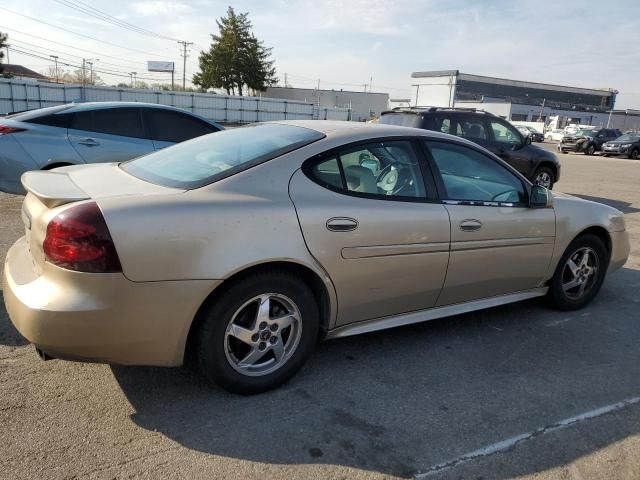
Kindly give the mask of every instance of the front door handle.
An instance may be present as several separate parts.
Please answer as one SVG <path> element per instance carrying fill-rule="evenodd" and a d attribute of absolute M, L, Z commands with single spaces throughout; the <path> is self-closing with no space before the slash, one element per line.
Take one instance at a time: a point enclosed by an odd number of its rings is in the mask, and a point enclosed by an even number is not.
<path fill-rule="evenodd" d="M 95 139 L 91 138 L 86 138 L 79 140 L 78 143 L 87 146 L 97 146 L 100 144 Z"/>
<path fill-rule="evenodd" d="M 352 218 L 346 217 L 334 217 L 327 220 L 326 224 L 326 228 L 331 231 L 338 232 L 346 232 L 355 230 L 358 226 L 357 220 Z"/>
<path fill-rule="evenodd" d="M 461 222 L 459 226 L 462 231 L 466 232 L 470 232 L 480 230 L 482 226 L 482 224 L 479 220 L 473 219 L 466 219 Z"/>

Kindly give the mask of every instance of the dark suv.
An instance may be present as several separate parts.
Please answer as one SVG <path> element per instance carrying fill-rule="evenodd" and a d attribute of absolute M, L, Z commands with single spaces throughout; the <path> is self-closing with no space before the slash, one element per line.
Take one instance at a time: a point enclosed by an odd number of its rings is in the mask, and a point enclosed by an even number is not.
<path fill-rule="evenodd" d="M 600 151 L 604 143 L 614 140 L 623 134 L 618 129 L 601 129 L 593 127 L 594 128 L 585 128 L 578 130 L 575 134 L 569 135 L 565 135 L 558 146 L 558 150 L 563 153 L 572 152 L 581 152 L 587 155 L 593 155 L 596 151 Z"/>
<path fill-rule="evenodd" d="M 497 155 L 521 173 L 533 183 L 551 189 L 560 176 L 560 162 L 552 152 L 536 146 L 531 145 L 531 138 L 523 136 L 514 126 L 502 118 L 482 110 L 453 108 L 426 107 L 422 108 L 399 108 L 382 113 L 378 123 L 408 126 L 451 134 L 465 138 L 478 144 Z"/>

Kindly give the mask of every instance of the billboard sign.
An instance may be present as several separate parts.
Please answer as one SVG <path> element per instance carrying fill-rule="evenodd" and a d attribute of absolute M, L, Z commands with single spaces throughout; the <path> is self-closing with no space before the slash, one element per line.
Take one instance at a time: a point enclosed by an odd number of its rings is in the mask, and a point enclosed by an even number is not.
<path fill-rule="evenodd" d="M 148 61 L 148 71 L 153 72 L 170 72 L 168 73 L 174 72 L 174 62 L 158 61 Z"/>

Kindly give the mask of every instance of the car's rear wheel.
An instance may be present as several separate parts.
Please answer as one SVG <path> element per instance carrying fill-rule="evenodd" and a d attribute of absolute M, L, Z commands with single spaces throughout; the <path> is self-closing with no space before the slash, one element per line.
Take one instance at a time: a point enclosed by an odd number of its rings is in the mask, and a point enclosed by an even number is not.
<path fill-rule="evenodd" d="M 256 275 L 242 279 L 227 289 L 205 314 L 197 340 L 197 358 L 200 369 L 208 379 L 233 392 L 243 394 L 254 394 L 277 387 L 292 377 L 302 366 L 310 354 L 317 340 L 319 329 L 318 307 L 313 294 L 304 283 L 287 274 L 273 273 Z"/>
<path fill-rule="evenodd" d="M 632 159 L 637 160 L 640 156 L 640 150 L 637 148 L 633 148 L 629 154 L 629 158 Z"/>
<path fill-rule="evenodd" d="M 533 183 L 544 187 L 550 190 L 553 188 L 554 179 L 555 177 L 553 172 L 550 168 L 545 166 L 540 166 L 536 171 L 533 178 Z"/>
<path fill-rule="evenodd" d="M 595 147 L 594 145 L 590 145 L 586 148 L 585 153 L 587 155 L 594 155 L 595 151 Z"/>
<path fill-rule="evenodd" d="M 584 234 L 575 239 L 569 246 L 562 257 L 550 282 L 548 296 L 553 306 L 561 310 L 573 310 L 581 308 L 591 302 L 600 289 L 604 279 L 608 265 L 608 256 L 606 247 L 600 238 L 592 234 Z"/>

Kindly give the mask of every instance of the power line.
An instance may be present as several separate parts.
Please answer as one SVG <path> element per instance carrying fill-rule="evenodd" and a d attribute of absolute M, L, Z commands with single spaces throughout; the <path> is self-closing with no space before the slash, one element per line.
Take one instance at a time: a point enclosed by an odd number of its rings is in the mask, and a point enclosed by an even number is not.
<path fill-rule="evenodd" d="M 5 7 L 0 7 L 0 9 L 7 11 L 13 14 L 18 15 L 36 22 L 47 25 L 54 28 L 82 37 L 87 38 L 94 41 L 106 44 L 119 48 L 130 51 L 138 53 L 142 53 L 146 55 L 150 55 L 155 56 L 159 54 L 150 52 L 134 49 L 113 43 L 105 40 L 101 40 L 87 35 L 72 31 L 67 29 L 21 13 L 12 10 Z"/>
<path fill-rule="evenodd" d="M 176 42 L 178 40 L 171 37 L 148 30 L 120 19 L 85 3 L 79 0 L 55 0 L 56 2 L 66 6 L 74 10 L 81 12 L 115 26 L 137 33 L 157 38 Z"/>
<path fill-rule="evenodd" d="M 103 57 L 112 58 L 126 63 L 130 63 L 138 65 L 145 63 L 142 61 L 128 60 L 121 57 L 116 56 L 108 55 L 104 53 L 93 50 L 86 49 L 63 43 L 52 40 L 25 32 L 16 29 L 11 27 L 0 25 L 0 28 L 11 31 L 41 40 L 47 41 L 47 42 L 84 52 L 101 55 Z M 25 44 L 27 42 L 21 41 Z M 40 47 L 43 48 L 48 48 L 46 47 Z"/>
<path fill-rule="evenodd" d="M 48 58 L 38 54 L 31 51 L 27 51 L 23 50 L 24 47 L 20 48 L 10 47 L 12 51 L 28 56 L 41 59 L 48 60 Z M 94 72 L 113 76 L 122 77 L 129 77 L 129 74 L 125 72 L 101 69 L 94 69 Z M 73 68 L 82 69 L 82 65 L 71 63 L 68 61 L 58 61 L 58 64 Z M 167 81 L 163 78 L 151 77 L 143 77 L 144 80 L 160 82 Z"/>

